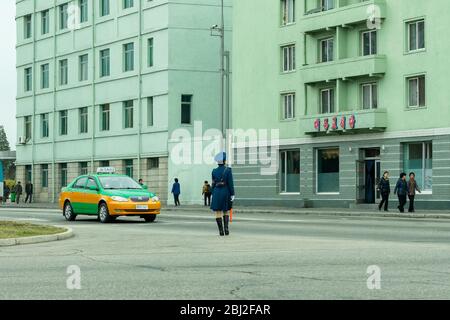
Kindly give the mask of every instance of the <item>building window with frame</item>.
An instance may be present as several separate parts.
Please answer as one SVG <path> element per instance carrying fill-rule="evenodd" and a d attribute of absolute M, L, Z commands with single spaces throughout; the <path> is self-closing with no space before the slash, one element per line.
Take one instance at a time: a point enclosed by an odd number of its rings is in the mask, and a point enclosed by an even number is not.
<path fill-rule="evenodd" d="M 110 14 L 110 0 L 100 0 L 100 10 L 99 10 L 101 18 L 102 17 Z"/>
<path fill-rule="evenodd" d="M 128 177 L 133 178 L 133 160 L 131 159 L 127 159 L 129 160 L 124 160 L 125 175 L 130 176 Z"/>
<path fill-rule="evenodd" d="M 404 144 L 404 148 L 403 152 L 404 158 L 404 170 L 408 175 L 410 172 L 414 172 L 416 176 L 415 178 L 420 190 L 430 192 L 432 191 L 433 163 L 433 149 L 432 142 L 420 142 L 416 143 L 408 143 Z"/>
<path fill-rule="evenodd" d="M 282 151 L 280 155 L 280 160 L 281 164 L 280 169 L 280 189 L 281 193 L 300 193 L 300 150 L 290 150 L 288 151 Z"/>
<path fill-rule="evenodd" d="M 60 131 L 60 135 L 63 136 L 68 134 L 68 111 L 66 110 L 64 110 L 59 112 Z"/>
<path fill-rule="evenodd" d="M 24 77 L 25 81 L 24 90 L 26 92 L 28 92 L 32 90 L 32 68 L 30 67 L 24 69 Z"/>
<path fill-rule="evenodd" d="M 110 76 L 110 49 L 105 49 L 100 51 L 100 77 Z"/>
<path fill-rule="evenodd" d="M 109 167 L 110 165 L 110 164 L 109 160 L 103 160 L 99 162 L 99 167 Z"/>
<path fill-rule="evenodd" d="M 134 5 L 134 0 L 123 0 L 123 9 L 125 9 L 132 8 Z"/>
<path fill-rule="evenodd" d="M 322 63 L 334 61 L 334 38 L 333 37 L 329 38 L 320 40 L 320 62 Z"/>
<path fill-rule="evenodd" d="M 407 78 L 408 94 L 408 107 L 413 108 L 424 107 L 426 104 L 426 89 L 425 82 L 426 84 L 425 75 L 416 76 Z"/>
<path fill-rule="evenodd" d="M 87 175 L 88 173 L 88 162 L 81 162 L 79 163 L 80 169 L 80 175 Z"/>
<path fill-rule="evenodd" d="M 32 37 L 32 16 L 31 14 L 29 15 L 24 16 L 24 39 L 28 39 Z"/>
<path fill-rule="evenodd" d="M 295 22 L 295 0 L 281 0 L 282 24 L 283 26 L 291 24 Z"/>
<path fill-rule="evenodd" d="M 181 124 L 191 124 L 192 102 L 193 95 L 186 95 L 185 94 L 181 96 Z"/>
<path fill-rule="evenodd" d="M 316 168 L 317 176 L 316 181 L 317 193 L 339 193 L 339 148 L 330 148 L 328 149 L 317 149 L 317 163 Z"/>
<path fill-rule="evenodd" d="M 147 100 L 147 126 L 150 127 L 154 126 L 154 101 L 153 97 L 148 97 Z"/>
<path fill-rule="evenodd" d="M 124 70 L 125 72 L 134 70 L 134 43 L 129 43 L 124 45 L 123 44 L 124 63 Z"/>
<path fill-rule="evenodd" d="M 320 0 L 321 2 L 321 9 L 322 11 L 326 11 L 331 10 L 335 8 L 335 0 Z M 362 0 L 364 1 L 366 0 Z"/>
<path fill-rule="evenodd" d="M 84 107 L 79 109 L 79 118 L 80 132 L 81 134 L 86 133 L 88 133 L 88 108 L 86 107 Z"/>
<path fill-rule="evenodd" d="M 48 89 L 49 87 L 49 65 L 48 63 L 46 64 L 41 65 L 41 89 Z"/>
<path fill-rule="evenodd" d="M 80 23 L 83 23 L 88 21 L 88 0 L 79 0 L 80 19 Z"/>
<path fill-rule="evenodd" d="M 296 66 L 295 51 L 296 53 L 295 46 L 296 45 L 287 45 L 289 46 L 284 46 L 280 49 L 282 49 L 282 71 L 285 72 L 290 72 L 295 71 Z"/>
<path fill-rule="evenodd" d="M 60 165 L 60 183 L 61 187 L 63 187 L 67 186 L 67 163 L 63 163 L 61 164 Z"/>
<path fill-rule="evenodd" d="M 60 78 L 59 81 L 60 85 L 67 85 L 68 83 L 68 60 L 66 59 L 59 61 L 59 74 Z"/>
<path fill-rule="evenodd" d="M 30 165 L 26 165 L 25 168 L 25 181 L 28 182 L 32 182 L 33 175 L 32 170 L 32 166 Z"/>
<path fill-rule="evenodd" d="M 84 55 L 79 56 L 79 81 L 84 81 L 88 80 L 88 54 L 84 54 Z"/>
<path fill-rule="evenodd" d="M 378 107 L 378 94 L 377 83 L 367 83 L 361 85 L 362 108 L 363 109 L 365 110 L 370 109 L 377 109 Z"/>
<path fill-rule="evenodd" d="M 366 31 L 362 32 L 361 36 L 362 40 L 362 54 L 363 56 L 376 55 L 377 53 L 377 31 L 375 30 L 369 30 L 371 31 Z"/>
<path fill-rule="evenodd" d="M 409 22 L 407 23 L 408 35 L 408 51 L 411 52 L 419 50 L 425 49 L 425 20 L 422 19 L 420 20 Z"/>
<path fill-rule="evenodd" d="M 335 111 L 335 89 L 333 88 L 329 88 L 325 89 L 320 90 L 320 101 L 321 113 L 323 114 L 334 113 Z"/>
<path fill-rule="evenodd" d="M 149 39 L 148 40 L 148 67 L 153 67 L 154 65 L 154 40 L 155 39 L 151 38 Z"/>
<path fill-rule="evenodd" d="M 41 114 L 41 137 L 44 138 L 48 138 L 49 136 L 49 114 L 47 113 L 43 114 Z"/>
<path fill-rule="evenodd" d="M 291 120 L 295 118 L 295 93 L 285 93 L 287 94 L 282 94 L 282 120 Z"/>
<path fill-rule="evenodd" d="M 49 171 L 48 168 L 48 164 L 42 164 L 41 167 L 41 187 L 43 188 L 47 188 L 48 186 L 48 175 Z"/>
<path fill-rule="evenodd" d="M 66 3 L 59 6 L 59 23 L 60 21 L 59 29 L 62 30 L 67 29 L 68 25 L 68 3 Z"/>
<path fill-rule="evenodd" d="M 45 10 L 41 12 L 41 34 L 44 35 L 49 33 L 50 27 L 49 23 L 50 19 L 49 14 L 49 10 Z"/>
<path fill-rule="evenodd" d="M 148 170 L 157 169 L 159 168 L 159 158 L 150 158 L 148 159 L 147 160 L 147 168 Z"/>
<path fill-rule="evenodd" d="M 27 143 L 32 137 L 32 117 L 30 116 L 25 116 L 24 119 L 24 129 L 25 139 Z"/>
<path fill-rule="evenodd" d="M 124 128 L 126 129 L 133 128 L 134 126 L 134 104 L 133 100 L 128 100 L 130 101 L 126 101 L 123 103 L 124 123 Z"/>
<path fill-rule="evenodd" d="M 110 106 L 109 104 L 105 104 L 100 106 L 100 130 L 103 131 L 109 131 L 110 129 Z"/>

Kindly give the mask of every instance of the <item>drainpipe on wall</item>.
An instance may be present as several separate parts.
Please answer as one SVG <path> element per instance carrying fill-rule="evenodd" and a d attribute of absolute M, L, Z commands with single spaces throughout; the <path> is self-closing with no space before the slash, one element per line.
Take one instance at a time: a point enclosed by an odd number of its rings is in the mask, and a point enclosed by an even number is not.
<path fill-rule="evenodd" d="M 52 142 L 52 196 L 51 203 L 55 203 L 56 187 L 56 171 L 55 150 L 56 146 L 55 145 L 55 139 L 57 130 L 56 121 L 57 116 L 56 111 L 56 94 L 57 72 L 57 63 L 56 54 L 57 52 L 56 47 L 57 43 L 56 39 L 57 27 L 57 5 L 56 0 L 54 0 L 53 9 L 54 7 L 54 21 L 53 26 L 54 24 L 53 45 L 53 67 L 54 65 L 53 74 L 53 119 Z M 47 177 L 48 180 L 48 174 Z"/>
<path fill-rule="evenodd" d="M 139 67 L 138 76 L 138 83 L 139 81 L 138 90 L 138 149 L 137 160 L 138 158 L 137 169 L 138 175 L 137 179 L 141 179 L 141 157 L 142 145 L 141 140 L 142 134 L 141 136 L 142 124 L 142 21 L 143 23 L 142 14 L 142 3 L 143 2 L 139 1 L 139 25 L 138 46 L 139 50 L 138 55 L 139 60 L 138 61 L 138 69 Z"/>
<path fill-rule="evenodd" d="M 96 71 L 96 67 L 95 46 L 96 41 L 95 32 L 95 10 L 94 1 L 91 1 L 91 9 L 92 15 L 91 13 L 92 25 L 92 82 L 91 80 L 92 88 L 92 123 L 91 128 L 92 132 L 91 137 L 91 173 L 95 173 L 94 165 L 95 159 L 95 142 L 96 120 L 95 122 L 96 114 L 96 88 L 95 83 Z"/>

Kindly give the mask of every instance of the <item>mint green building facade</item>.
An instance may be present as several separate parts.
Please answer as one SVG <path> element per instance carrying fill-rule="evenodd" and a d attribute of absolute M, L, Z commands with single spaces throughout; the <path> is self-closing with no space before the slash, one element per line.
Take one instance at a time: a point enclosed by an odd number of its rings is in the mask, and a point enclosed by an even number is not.
<path fill-rule="evenodd" d="M 450 91 L 446 89 L 450 67 L 446 54 L 450 49 L 450 42 L 442 38 L 449 26 L 444 16 L 450 8 L 450 2 L 443 0 L 428 1 L 412 0 L 247 0 L 235 2 L 233 21 L 233 124 L 234 128 L 280 129 L 279 169 L 277 175 L 260 175 L 260 165 L 236 165 L 234 169 L 237 197 L 241 204 L 260 204 L 305 207 L 351 207 L 355 205 L 378 203 L 380 195 L 375 186 L 384 171 L 390 171 L 392 192 L 400 172 L 415 172 L 422 193 L 415 197 L 419 208 L 450 208 Z M 396 197 L 391 193 L 391 207 L 397 207 Z"/>
<path fill-rule="evenodd" d="M 209 179 L 211 167 L 197 166 L 184 170 L 172 162 L 170 156 L 172 132 L 181 127 L 192 133 L 194 121 L 202 121 L 204 129 L 220 127 L 219 91 L 220 87 L 220 41 L 210 35 L 210 26 L 220 23 L 220 0 L 16 0 L 17 44 L 17 124 L 19 140 L 17 144 L 17 180 L 34 182 L 35 201 L 55 201 L 60 189 L 80 174 L 95 171 L 98 166 L 114 166 L 119 173 L 127 173 L 137 180 L 141 178 L 164 202 L 169 198 L 172 179 L 178 177 L 182 185 L 181 202 L 196 203 L 201 201 L 200 192 L 204 180 Z M 227 27 L 227 51 L 231 44 L 231 1 L 225 1 L 225 20 Z"/>

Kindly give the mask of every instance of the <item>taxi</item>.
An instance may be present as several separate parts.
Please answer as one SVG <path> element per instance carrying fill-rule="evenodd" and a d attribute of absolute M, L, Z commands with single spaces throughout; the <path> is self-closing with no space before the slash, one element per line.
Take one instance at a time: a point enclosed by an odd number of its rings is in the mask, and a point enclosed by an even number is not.
<path fill-rule="evenodd" d="M 70 183 L 67 187 L 63 188 L 59 196 L 59 207 L 63 212 L 63 216 L 69 221 L 74 221 L 78 215 L 87 215 L 98 216 L 100 222 L 105 223 L 111 222 L 120 216 L 137 216 L 143 218 L 147 222 L 154 222 L 156 218 L 160 213 L 161 205 L 159 198 L 153 193 L 149 191 L 145 185 L 142 186 L 128 176 L 116 174 L 114 168 L 97 168 L 97 174 L 85 175 L 80 176 Z"/>

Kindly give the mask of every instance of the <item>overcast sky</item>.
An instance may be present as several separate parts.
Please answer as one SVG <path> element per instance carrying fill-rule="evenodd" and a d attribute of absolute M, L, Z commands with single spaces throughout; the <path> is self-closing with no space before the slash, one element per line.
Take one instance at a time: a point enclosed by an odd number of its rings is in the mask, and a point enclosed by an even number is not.
<path fill-rule="evenodd" d="M 0 59 L 0 124 L 5 127 L 7 136 L 10 143 L 11 149 L 15 150 L 16 134 L 15 105 L 16 87 L 15 50 L 16 33 L 15 24 L 15 0 L 0 0 L 0 38 L 1 42 Z"/>

